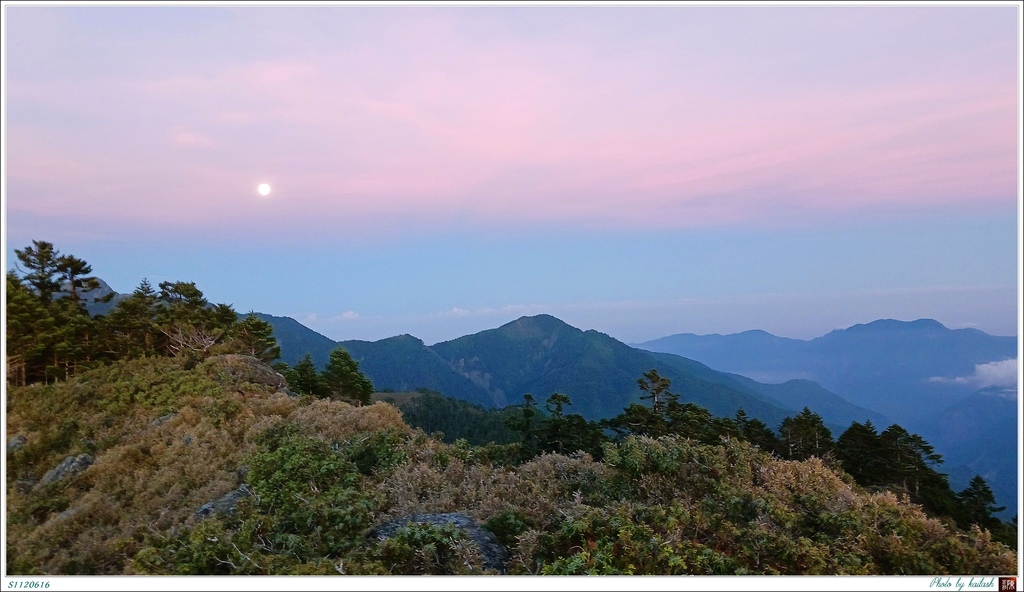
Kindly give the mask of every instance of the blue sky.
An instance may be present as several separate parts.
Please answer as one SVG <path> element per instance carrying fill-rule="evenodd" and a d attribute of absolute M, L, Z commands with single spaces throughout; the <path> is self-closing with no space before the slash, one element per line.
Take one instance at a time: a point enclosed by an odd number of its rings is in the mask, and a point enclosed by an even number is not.
<path fill-rule="evenodd" d="M 334 339 L 377 339 L 408 332 L 432 343 L 500 325 L 525 314 L 550 313 L 578 327 L 637 342 L 679 332 L 726 333 L 757 328 L 800 339 L 879 318 L 934 318 L 951 327 L 975 327 L 1000 336 L 1015 334 L 1019 323 L 1018 36 L 1015 7 L 628 7 L 516 8 L 26 7 L 7 7 L 5 257 L 36 238 L 84 259 L 117 291 L 128 292 L 140 281 L 191 280 L 216 302 L 293 318 Z M 255 190 L 264 181 L 273 188 L 265 198 Z"/>

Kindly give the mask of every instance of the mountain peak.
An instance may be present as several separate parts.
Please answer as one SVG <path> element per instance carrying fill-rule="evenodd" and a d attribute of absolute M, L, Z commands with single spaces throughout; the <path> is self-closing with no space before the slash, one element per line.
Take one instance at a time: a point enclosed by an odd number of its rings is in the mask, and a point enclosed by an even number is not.
<path fill-rule="evenodd" d="M 576 329 L 563 321 L 553 316 L 546 314 L 531 316 L 523 316 L 500 327 L 501 330 L 517 333 L 527 334 L 542 333 L 549 334 L 556 331 L 566 329 Z"/>
<path fill-rule="evenodd" d="M 864 324 L 856 324 L 844 330 L 837 331 L 864 332 L 914 331 L 926 331 L 949 330 L 943 324 L 933 319 L 919 319 L 912 321 L 903 321 L 892 319 L 881 319 Z"/>

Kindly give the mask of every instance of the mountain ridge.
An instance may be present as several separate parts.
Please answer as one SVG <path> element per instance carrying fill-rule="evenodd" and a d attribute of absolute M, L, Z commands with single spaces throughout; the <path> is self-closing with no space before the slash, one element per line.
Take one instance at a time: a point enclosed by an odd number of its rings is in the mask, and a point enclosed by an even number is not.
<path fill-rule="evenodd" d="M 501 326 L 430 345 L 409 334 L 373 341 L 352 340 L 335 342 L 325 338 L 314 341 L 319 349 L 309 352 L 315 364 L 322 367 L 334 347 L 345 347 L 378 389 L 404 391 L 422 387 L 487 407 L 499 407 L 519 403 L 526 392 L 542 399 L 554 391 L 570 395 L 574 403 L 573 409 L 589 419 L 609 418 L 631 403 L 640 401 L 636 379 L 654 367 L 670 380 L 683 399 L 703 406 L 716 415 L 731 416 L 739 408 L 775 427 L 785 417 L 797 414 L 811 400 L 786 391 L 795 386 L 807 390 L 803 384 L 772 387 L 747 378 L 745 383 L 691 360 L 665 358 L 633 347 L 595 329 L 578 329 L 549 314 L 520 317 Z M 827 395 L 837 409 L 827 409 L 823 417 L 833 428 L 844 427 L 850 417 L 884 423 L 884 415 L 849 404 L 833 393 Z M 286 335 L 282 342 L 282 360 L 293 365 L 303 354 L 283 344 L 310 342 Z M 278 322 L 272 315 L 260 315 L 278 331 L 287 332 L 304 326 L 296 321 Z"/>

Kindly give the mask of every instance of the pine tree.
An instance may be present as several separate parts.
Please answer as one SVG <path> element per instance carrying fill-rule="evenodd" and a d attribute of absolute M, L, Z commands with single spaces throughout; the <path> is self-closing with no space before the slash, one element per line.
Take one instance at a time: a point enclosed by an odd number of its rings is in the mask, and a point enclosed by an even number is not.
<path fill-rule="evenodd" d="M 68 255 L 62 255 L 57 258 L 56 270 L 58 275 L 66 284 L 72 300 L 76 302 L 79 300 L 78 290 L 88 291 L 100 287 L 97 278 L 89 276 L 92 271 L 92 267 L 85 261 L 76 257 Z"/>
<path fill-rule="evenodd" d="M 158 343 L 162 337 L 156 321 L 159 307 L 157 294 L 148 281 L 144 278 L 130 296 L 120 301 L 109 314 L 100 320 L 104 350 L 116 359 L 129 359 L 149 356 L 156 354 Z"/>
<path fill-rule="evenodd" d="M 573 405 L 571 400 L 566 394 L 554 393 L 547 399 L 545 405 L 548 415 L 540 421 L 537 433 L 540 450 L 562 454 L 567 454 L 582 450 L 598 458 L 601 454 L 601 446 L 605 440 L 602 431 L 596 424 L 589 422 L 579 414 L 565 414 L 565 407 Z"/>
<path fill-rule="evenodd" d="M 639 388 L 647 394 L 640 396 L 640 400 L 651 400 L 651 411 L 658 416 L 663 415 L 666 409 L 670 403 L 678 402 L 678 395 L 669 391 L 670 385 L 669 379 L 660 376 L 656 369 L 652 369 L 636 380 Z"/>
<path fill-rule="evenodd" d="M 793 460 L 805 460 L 813 456 L 823 458 L 830 456 L 834 448 L 834 444 L 830 430 L 824 424 L 822 418 L 805 407 L 796 417 L 786 417 L 780 425 L 779 432 L 781 436 L 780 443 L 787 458 Z"/>
<path fill-rule="evenodd" d="M 678 405 L 678 395 L 669 391 L 671 385 L 669 379 L 660 376 L 656 369 L 652 369 L 637 380 L 638 387 L 645 393 L 639 397 L 643 401 L 650 401 L 650 407 L 634 403 L 626 407 L 621 414 L 602 422 L 602 426 L 614 431 L 621 437 L 629 434 L 656 437 L 663 436 L 671 432 L 669 410 L 671 409 L 678 415 L 676 428 L 682 429 L 681 420 L 681 412 Z"/>
<path fill-rule="evenodd" d="M 52 295 L 60 290 L 60 282 L 56 278 L 59 274 L 59 263 L 60 255 L 52 243 L 44 241 L 33 241 L 33 245 L 22 249 L 16 249 L 15 253 L 24 268 L 24 279 L 34 290 L 41 302 L 48 304 L 52 299 Z"/>
<path fill-rule="evenodd" d="M 247 317 L 233 329 L 233 346 L 240 353 L 253 356 L 265 362 L 272 362 L 280 357 L 280 348 L 273 334 L 273 329 L 270 324 L 258 318 L 251 310 Z"/>
<path fill-rule="evenodd" d="M 714 418 L 708 410 L 692 403 L 679 404 L 676 399 L 670 399 L 666 406 L 664 414 L 666 418 L 666 433 L 673 434 L 693 439 L 705 444 L 719 444 L 722 436 L 729 432 L 737 431 L 734 423 L 727 419 Z"/>
<path fill-rule="evenodd" d="M 883 449 L 887 476 L 886 483 L 896 483 L 915 494 L 919 493 L 920 488 L 923 478 L 930 469 L 942 462 L 941 456 L 935 453 L 933 447 L 916 434 L 911 434 L 897 424 L 893 424 L 880 435 L 879 439 Z"/>
<path fill-rule="evenodd" d="M 629 435 L 658 437 L 668 434 L 667 422 L 663 416 L 655 413 L 647 406 L 631 402 L 619 415 L 602 421 L 601 426 L 615 432 L 620 438 Z"/>
<path fill-rule="evenodd" d="M 523 404 L 520 408 L 518 415 L 513 414 L 506 419 L 506 424 L 508 428 L 519 434 L 524 449 L 523 454 L 525 458 L 532 458 L 536 453 L 539 447 L 538 425 L 536 405 L 536 401 L 531 393 L 525 393 Z"/>
<path fill-rule="evenodd" d="M 949 485 L 947 476 L 937 471 L 935 467 L 942 463 L 942 457 L 934 452 L 934 448 L 919 435 L 910 433 L 897 424 L 893 424 L 879 435 L 879 441 L 881 448 L 880 483 L 904 490 L 910 496 L 911 500 L 922 505 L 930 513 L 941 516 L 955 516 L 959 510 L 956 497 Z"/>
<path fill-rule="evenodd" d="M 327 391 L 322 379 L 315 366 L 312 361 L 310 354 L 306 354 L 294 367 L 285 369 L 285 377 L 288 382 L 290 389 L 300 394 L 321 397 L 326 395 Z"/>
<path fill-rule="evenodd" d="M 96 323 L 90 316 L 81 302 L 70 298 L 61 298 L 50 303 L 49 308 L 54 318 L 55 338 L 52 349 L 50 350 L 52 365 L 48 365 L 48 374 L 50 378 L 66 380 L 74 373 L 90 365 L 93 358 L 96 345 L 92 340 L 96 330 Z"/>
<path fill-rule="evenodd" d="M 194 282 L 179 282 L 160 282 L 159 299 L 163 305 L 159 310 L 157 317 L 157 323 L 164 338 L 162 345 L 170 355 L 183 356 L 191 362 L 195 362 L 206 357 L 212 348 L 224 339 L 237 321 L 237 315 L 230 306 L 221 304 L 211 307 L 202 292 L 196 286 Z"/>
<path fill-rule="evenodd" d="M 762 421 L 756 418 L 751 419 L 742 408 L 736 412 L 735 421 L 743 439 L 757 446 L 762 450 L 768 453 L 780 453 L 782 449 L 778 438 L 774 432 Z"/>
<path fill-rule="evenodd" d="M 883 447 L 878 434 L 870 420 L 862 424 L 855 421 L 837 440 L 836 454 L 846 472 L 853 476 L 857 483 L 863 486 L 871 486 L 885 484 L 885 461 Z"/>
<path fill-rule="evenodd" d="M 965 489 L 956 496 L 961 506 L 960 521 L 961 525 L 966 528 L 975 523 L 982 528 L 991 530 L 999 526 L 1001 522 L 992 515 L 1007 509 L 1003 507 L 996 507 L 994 495 L 987 483 L 980 475 L 976 475 Z"/>
<path fill-rule="evenodd" d="M 359 370 L 359 365 L 344 348 L 339 347 L 332 351 L 322 376 L 323 382 L 331 395 L 342 399 L 356 402 L 362 404 L 369 404 L 373 390 L 372 382 Z"/>
<path fill-rule="evenodd" d="M 6 274 L 6 338 L 7 354 L 6 358 L 7 380 L 15 385 L 24 385 L 45 379 L 46 354 L 50 349 L 55 338 L 55 320 L 48 309 L 22 282 L 12 270 Z"/>

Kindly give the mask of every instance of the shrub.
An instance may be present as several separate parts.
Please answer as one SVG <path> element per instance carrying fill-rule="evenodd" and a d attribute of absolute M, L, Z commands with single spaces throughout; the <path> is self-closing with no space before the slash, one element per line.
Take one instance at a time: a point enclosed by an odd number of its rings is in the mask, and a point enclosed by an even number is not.
<path fill-rule="evenodd" d="M 410 524 L 397 530 L 395 534 L 379 543 L 376 553 L 390 574 L 411 575 L 431 574 L 436 575 L 448 575 L 478 572 L 471 567 L 475 562 L 473 547 L 454 525 Z"/>

